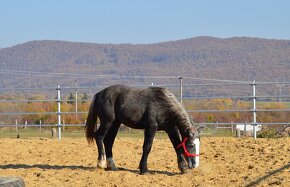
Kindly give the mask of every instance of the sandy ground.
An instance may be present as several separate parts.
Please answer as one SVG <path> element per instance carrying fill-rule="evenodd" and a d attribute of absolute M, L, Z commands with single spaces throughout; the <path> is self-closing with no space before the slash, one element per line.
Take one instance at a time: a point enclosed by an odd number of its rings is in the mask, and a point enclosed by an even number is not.
<path fill-rule="evenodd" d="M 116 163 L 120 170 L 118 171 L 107 171 L 96 168 L 97 150 L 95 146 L 89 146 L 84 138 L 64 138 L 60 141 L 46 138 L 16 139 L 4 138 L 0 139 L 0 176 L 18 176 L 23 178 L 27 187 L 34 186 L 207 186 L 290 186 L 290 138 L 272 139 L 263 139 L 241 138 L 243 139 L 230 138 L 202 137 L 201 142 L 201 166 L 195 169 L 186 174 L 181 175 L 177 167 L 176 157 L 171 144 L 168 139 L 155 139 L 152 150 L 149 157 L 148 166 L 152 173 L 148 175 L 140 175 L 137 168 L 141 157 L 143 140 L 136 138 L 117 138 L 113 149 Z"/>

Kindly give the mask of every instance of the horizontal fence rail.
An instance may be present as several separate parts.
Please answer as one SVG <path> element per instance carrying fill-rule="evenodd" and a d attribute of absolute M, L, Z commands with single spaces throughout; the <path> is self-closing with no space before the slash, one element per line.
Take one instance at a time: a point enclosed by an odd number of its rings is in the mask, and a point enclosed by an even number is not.
<path fill-rule="evenodd" d="M 225 125 L 246 124 L 251 124 L 253 127 L 253 135 L 256 139 L 256 127 L 259 125 L 290 125 L 290 121 L 276 122 L 259 122 L 257 118 L 257 113 L 266 112 L 266 113 L 275 112 L 286 112 L 290 117 L 290 108 L 275 108 L 271 109 L 265 108 L 257 108 L 257 100 L 262 99 L 286 99 L 290 100 L 290 95 L 281 94 L 281 88 L 279 94 L 281 95 L 257 95 L 257 86 L 274 85 L 290 86 L 290 82 L 254 82 L 256 81 L 248 82 L 229 82 L 213 84 L 184 84 L 184 78 L 178 77 L 179 84 L 172 84 L 168 85 L 164 84 L 138 85 L 132 85 L 139 87 L 164 87 L 174 91 L 174 93 L 182 104 L 187 101 L 199 100 L 222 99 L 227 99 L 247 101 L 251 104 L 251 108 L 229 109 L 186 109 L 188 113 L 251 113 L 252 117 L 250 121 L 244 122 L 198 122 L 198 124 L 211 125 Z M 7 99 L 0 99 L 0 103 L 12 103 L 16 104 L 27 103 L 53 103 L 57 104 L 56 111 L 35 111 L 31 112 L 21 111 L 0 111 L 0 120 L 4 116 L 31 115 L 57 115 L 57 120 L 56 124 L 28 124 L 28 121 L 24 124 L 12 124 L 0 123 L 0 127 L 57 127 L 59 132 L 59 140 L 61 137 L 61 127 L 84 127 L 84 124 L 68 124 L 62 123 L 61 115 L 86 115 L 88 111 L 79 111 L 78 104 L 84 102 L 90 102 L 90 99 L 78 99 L 78 91 L 85 90 L 94 89 L 95 91 L 99 91 L 107 86 L 82 87 L 75 85 L 75 87 L 63 87 L 59 86 L 55 87 L 37 88 L 24 88 L 0 89 L 0 91 L 18 91 L 22 92 L 24 91 L 47 90 L 51 91 L 54 90 L 55 94 L 55 99 L 15 99 L 11 98 Z M 250 86 L 242 91 L 249 93 L 246 95 L 213 95 L 205 95 L 185 96 L 184 94 L 186 90 L 191 89 L 198 90 L 202 87 L 224 87 L 224 86 L 228 87 L 233 86 Z M 61 99 L 61 92 L 66 90 L 73 91 L 76 99 Z M 66 102 L 72 102 L 75 106 L 75 111 L 63 111 L 61 107 Z M 219 127 L 223 129 L 227 127 Z M 187 91 L 188 94 L 191 91 Z"/>

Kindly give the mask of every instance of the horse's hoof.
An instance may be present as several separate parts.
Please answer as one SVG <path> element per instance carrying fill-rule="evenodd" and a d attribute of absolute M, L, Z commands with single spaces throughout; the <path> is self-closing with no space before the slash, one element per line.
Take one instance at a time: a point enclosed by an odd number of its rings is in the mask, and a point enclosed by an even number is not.
<path fill-rule="evenodd" d="M 148 171 L 144 172 L 140 172 L 141 175 L 149 175 L 151 173 Z"/>
<path fill-rule="evenodd" d="M 106 167 L 106 160 L 98 160 L 97 167 L 103 169 L 107 168 Z"/>
<path fill-rule="evenodd" d="M 118 171 L 118 168 L 117 168 L 113 159 L 114 158 L 108 158 L 107 161 L 107 169 L 113 171 Z"/>
<path fill-rule="evenodd" d="M 97 168 L 102 169 L 106 169 L 106 166 L 100 165 L 98 163 Z"/>
<path fill-rule="evenodd" d="M 119 170 L 115 165 L 113 166 L 108 166 L 107 164 L 107 170 L 110 171 L 119 171 Z"/>
<path fill-rule="evenodd" d="M 146 175 L 150 174 L 149 170 L 147 170 L 141 171 L 140 169 L 140 174 L 142 175 Z"/>

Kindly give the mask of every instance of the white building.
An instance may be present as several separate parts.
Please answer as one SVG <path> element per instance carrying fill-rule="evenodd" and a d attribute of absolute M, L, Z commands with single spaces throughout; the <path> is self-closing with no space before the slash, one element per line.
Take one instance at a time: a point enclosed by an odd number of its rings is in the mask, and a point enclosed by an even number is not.
<path fill-rule="evenodd" d="M 248 124 L 244 123 L 246 124 L 238 124 L 236 125 L 236 129 L 240 129 L 242 131 L 253 131 L 253 125 L 252 124 Z M 260 131 L 262 127 L 261 125 L 257 125 L 256 127 L 256 131 Z"/>

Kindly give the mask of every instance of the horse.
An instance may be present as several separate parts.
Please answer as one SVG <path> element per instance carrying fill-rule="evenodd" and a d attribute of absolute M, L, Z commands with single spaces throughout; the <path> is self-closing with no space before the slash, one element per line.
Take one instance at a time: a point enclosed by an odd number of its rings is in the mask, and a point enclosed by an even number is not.
<path fill-rule="evenodd" d="M 144 129 L 144 133 L 143 154 L 139 166 L 140 174 L 145 174 L 149 172 L 147 165 L 147 159 L 150 152 L 156 131 L 162 130 L 166 132 L 176 152 L 178 165 L 179 170 L 183 173 L 193 168 L 195 164 L 193 158 L 197 156 L 194 152 L 194 139 L 199 138 L 199 134 L 203 126 L 194 126 L 192 121 L 182 105 L 180 104 L 175 96 L 165 88 L 157 87 L 151 87 L 144 89 L 131 87 L 124 85 L 112 85 L 95 94 L 91 103 L 88 114 L 85 129 L 86 137 L 89 144 L 93 143 L 95 138 L 98 150 L 98 158 L 97 167 L 110 170 L 118 170 L 113 158 L 112 147 L 120 125 L 123 124 L 131 128 L 140 129 Z M 98 117 L 100 121 L 99 128 L 96 124 Z"/>

